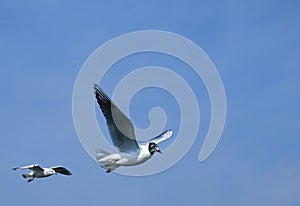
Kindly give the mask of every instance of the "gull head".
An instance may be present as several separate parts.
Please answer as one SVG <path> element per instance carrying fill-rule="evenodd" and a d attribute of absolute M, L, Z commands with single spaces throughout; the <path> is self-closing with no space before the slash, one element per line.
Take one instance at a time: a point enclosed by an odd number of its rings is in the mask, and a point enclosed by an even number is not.
<path fill-rule="evenodd" d="M 161 155 L 162 153 L 157 144 L 156 143 L 150 142 L 148 148 L 149 151 L 152 156 L 155 152 L 159 152 Z"/>
<path fill-rule="evenodd" d="M 51 169 L 50 168 L 48 172 L 50 173 L 48 174 L 54 175 L 52 174 L 57 174 L 55 170 Z"/>

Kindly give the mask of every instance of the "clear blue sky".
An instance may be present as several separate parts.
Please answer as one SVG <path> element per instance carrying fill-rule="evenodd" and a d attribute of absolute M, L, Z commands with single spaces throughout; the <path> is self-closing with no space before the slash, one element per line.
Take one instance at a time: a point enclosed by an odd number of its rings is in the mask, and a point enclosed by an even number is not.
<path fill-rule="evenodd" d="M 178 1 L 128 1 L 120 3 L 104 1 L 87 1 L 83 4 L 76 1 L 15 1 L 5 0 L 0 2 L 0 49 L 1 119 L 1 191 L 0 205 L 52 205 L 56 203 L 76 206 L 83 205 L 119 205 L 127 202 L 131 205 L 199 205 L 262 206 L 266 205 L 281 206 L 296 206 L 300 204 L 300 135 L 299 117 L 300 113 L 300 60 L 300 2 L 295 0 L 277 1 L 192 1 L 188 2 Z M 225 129 L 220 143 L 210 158 L 202 163 L 198 163 L 198 154 L 203 141 L 209 120 L 209 101 L 203 85 L 199 96 L 200 104 L 204 105 L 202 121 L 203 125 L 198 137 L 190 152 L 176 165 L 162 173 L 145 177 L 129 177 L 116 174 L 106 174 L 87 154 L 82 147 L 75 132 L 72 117 L 72 95 L 74 82 L 81 66 L 89 55 L 102 44 L 118 35 L 144 29 L 157 29 L 177 33 L 190 39 L 199 45 L 210 56 L 222 77 L 227 95 L 228 111 Z M 20 172 L 14 172 L 11 168 L 32 163 L 38 163 L 44 166 L 64 165 L 74 173 L 71 177 L 57 176 L 28 183 L 20 176 Z M 137 98 L 132 102 L 134 120 L 138 122 L 147 117 L 146 111 L 134 110 L 141 100 Z M 193 86 L 202 84 L 200 79 L 194 79 L 193 75 L 183 74 Z M 109 74 L 103 84 L 108 93 L 113 92 L 109 85 L 114 80 Z M 141 57 L 138 65 L 148 66 L 151 59 Z M 130 61 L 124 61 L 124 67 L 131 69 Z M 176 122 L 167 126 L 177 126 Z M 171 120 L 173 114 L 168 110 Z"/>

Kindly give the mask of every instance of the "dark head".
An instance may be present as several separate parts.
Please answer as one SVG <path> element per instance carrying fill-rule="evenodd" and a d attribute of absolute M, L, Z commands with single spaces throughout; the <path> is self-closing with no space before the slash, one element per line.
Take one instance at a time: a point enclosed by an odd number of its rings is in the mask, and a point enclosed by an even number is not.
<path fill-rule="evenodd" d="M 161 155 L 162 153 L 159 148 L 157 144 L 156 143 L 150 142 L 148 148 L 149 151 L 152 156 L 154 153 L 155 152 L 159 152 Z"/>

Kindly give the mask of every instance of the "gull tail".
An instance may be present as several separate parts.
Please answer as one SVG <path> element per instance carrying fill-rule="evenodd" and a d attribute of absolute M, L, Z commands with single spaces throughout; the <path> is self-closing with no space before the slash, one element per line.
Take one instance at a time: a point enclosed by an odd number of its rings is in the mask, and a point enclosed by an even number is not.
<path fill-rule="evenodd" d="M 108 156 L 109 155 L 113 153 L 111 153 L 106 151 L 99 148 L 98 148 L 95 150 L 96 154 L 95 156 L 97 160 L 98 161 L 104 157 Z"/>
<path fill-rule="evenodd" d="M 117 156 L 112 156 L 113 153 L 109 152 L 106 151 L 98 148 L 98 149 L 95 150 L 96 154 L 95 156 L 96 156 L 97 161 L 102 168 L 106 169 L 106 172 L 109 173 L 113 171 L 119 167 L 119 165 L 115 165 L 116 161 L 120 160 L 120 158 L 117 154 Z"/>

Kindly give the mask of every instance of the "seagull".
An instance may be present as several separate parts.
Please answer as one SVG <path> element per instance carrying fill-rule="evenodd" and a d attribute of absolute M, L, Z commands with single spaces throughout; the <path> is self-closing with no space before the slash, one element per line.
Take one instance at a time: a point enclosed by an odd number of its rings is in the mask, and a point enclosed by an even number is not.
<path fill-rule="evenodd" d="M 134 131 L 134 127 L 130 119 L 115 105 L 104 91 L 96 84 L 94 84 L 94 91 L 96 99 L 105 118 L 106 122 L 111 138 L 113 144 L 116 148 L 118 152 L 114 153 L 108 152 L 101 149 L 96 149 L 96 158 L 98 163 L 109 173 L 121 166 L 131 166 L 138 165 L 145 162 L 152 157 L 155 152 L 162 153 L 157 144 L 170 138 L 173 134 L 172 130 L 167 130 L 161 134 L 154 138 L 149 141 L 138 144 L 135 135 Z"/>
<path fill-rule="evenodd" d="M 31 172 L 27 174 L 23 174 L 21 175 L 25 178 L 29 178 L 27 182 L 30 182 L 34 180 L 34 178 L 42 178 L 50 176 L 54 174 L 58 174 L 58 173 L 66 175 L 72 175 L 72 173 L 70 171 L 63 167 L 59 166 L 48 168 L 43 168 L 37 164 L 33 164 L 33 165 L 18 167 L 13 168 L 13 170 L 22 170 L 27 169 L 31 170 Z"/>

